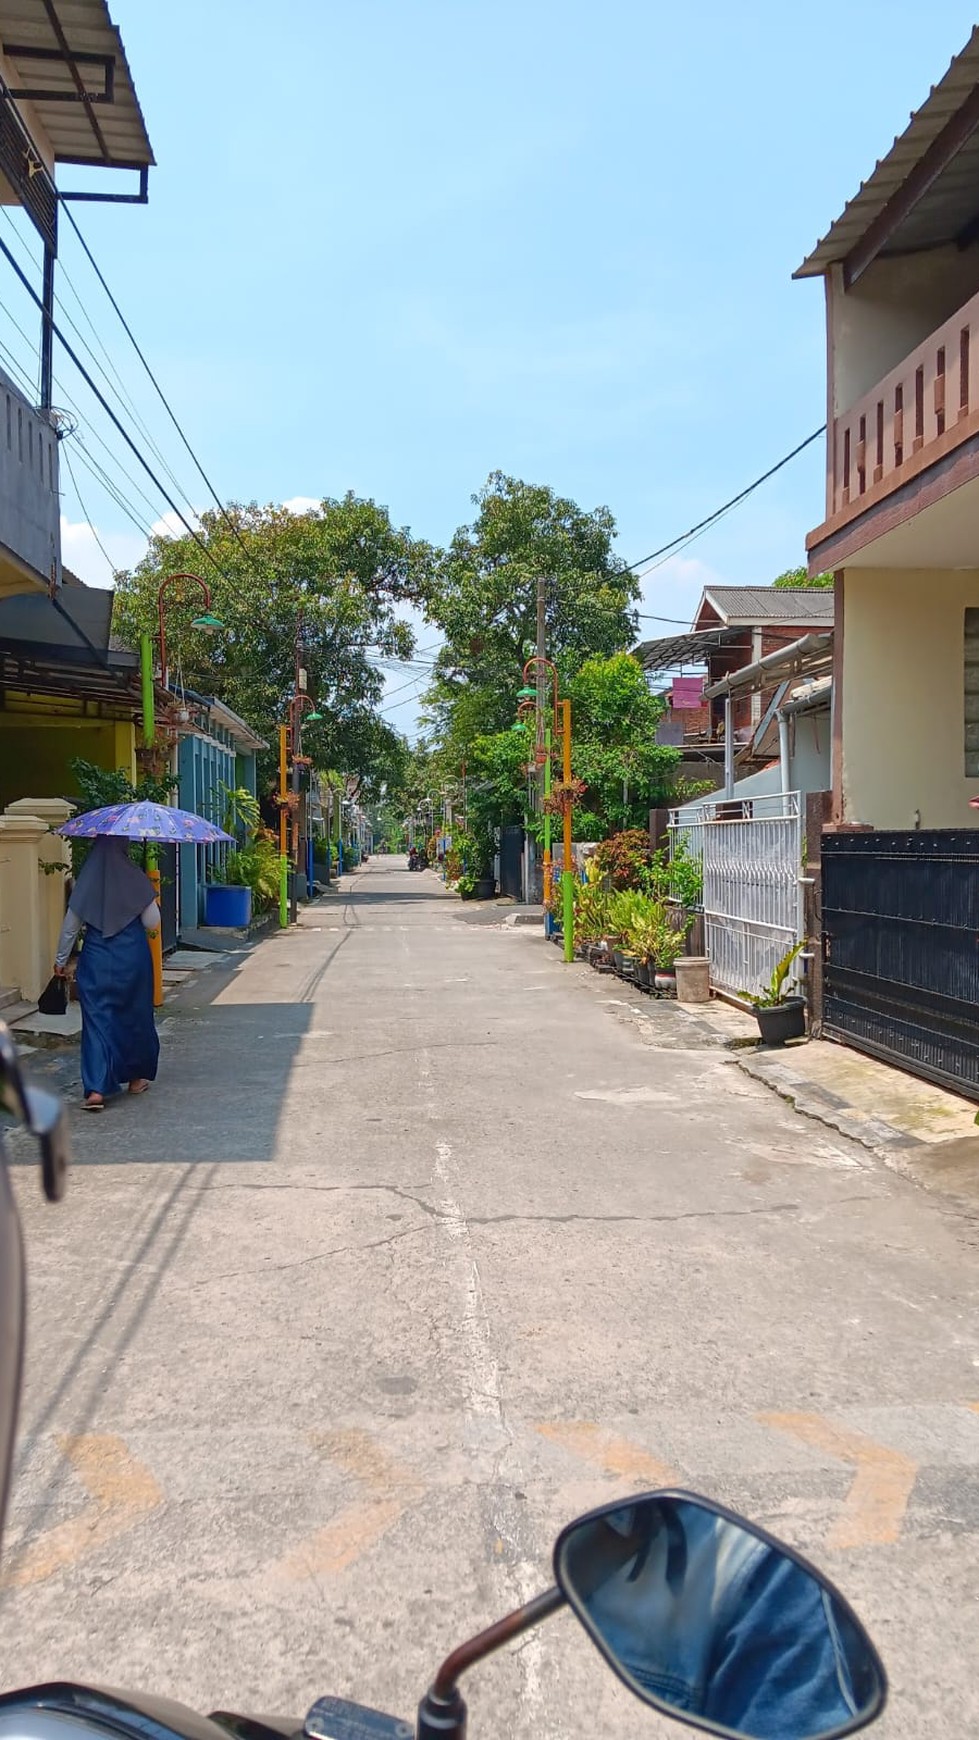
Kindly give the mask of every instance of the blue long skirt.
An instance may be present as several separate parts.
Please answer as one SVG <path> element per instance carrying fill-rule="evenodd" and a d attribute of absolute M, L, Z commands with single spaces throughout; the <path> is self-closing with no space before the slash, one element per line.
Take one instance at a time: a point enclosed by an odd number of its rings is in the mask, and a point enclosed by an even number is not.
<path fill-rule="evenodd" d="M 138 1079 L 154 1080 L 158 1070 L 159 1040 L 154 1021 L 152 960 L 145 928 L 138 916 L 109 940 L 94 926 L 86 926 L 76 974 L 82 1013 L 81 1068 L 84 1094 L 113 1095 L 124 1085 Z"/>

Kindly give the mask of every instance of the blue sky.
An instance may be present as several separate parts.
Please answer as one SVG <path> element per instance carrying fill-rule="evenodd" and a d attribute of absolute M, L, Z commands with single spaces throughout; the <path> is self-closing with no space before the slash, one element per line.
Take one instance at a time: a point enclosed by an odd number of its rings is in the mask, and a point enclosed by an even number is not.
<path fill-rule="evenodd" d="M 355 490 L 386 503 L 396 521 L 439 541 L 470 516 L 470 495 L 496 467 L 614 510 L 622 555 L 634 561 L 713 510 L 824 420 L 822 286 L 791 283 L 792 272 L 969 37 L 973 11 L 958 0 L 827 0 L 820 6 L 605 0 L 284 0 L 275 10 L 251 0 L 113 0 L 158 161 L 147 207 L 75 207 L 94 251 L 221 495 L 287 501 Z M 644 610 L 686 621 L 705 581 L 762 582 L 803 559 L 805 532 L 822 518 L 823 454 L 818 444 L 721 524 L 647 579 Z M 154 402 L 111 312 L 66 233 L 63 263 L 96 329 L 190 502 L 206 505 L 204 488 Z M 135 560 L 144 539 L 83 464 L 74 464 L 84 507 L 65 472 L 66 558 L 93 582 L 109 577 L 86 523 L 92 519 L 113 562 Z M 60 397 L 76 400 L 85 442 L 117 480 L 143 524 L 166 508 L 151 485 L 143 502 L 97 443 L 124 452 L 62 360 Z M 0 334 L 30 374 L 36 366 L 0 312 Z M 401 688 L 390 717 L 409 729 L 413 694 Z M 33 332 L 7 274 L 3 307 Z M 65 284 L 66 307 L 87 331 Z"/>

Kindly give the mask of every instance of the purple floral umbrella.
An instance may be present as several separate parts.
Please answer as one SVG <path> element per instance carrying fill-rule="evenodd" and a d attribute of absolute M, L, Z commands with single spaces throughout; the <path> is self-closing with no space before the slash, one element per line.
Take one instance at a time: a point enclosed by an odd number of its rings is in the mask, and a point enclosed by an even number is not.
<path fill-rule="evenodd" d="M 214 824 L 191 812 L 147 801 L 112 805 L 83 813 L 67 821 L 55 831 L 62 836 L 74 838 L 104 836 L 115 836 L 135 840 L 169 842 L 185 844 L 205 844 L 223 841 L 231 841 L 232 837 Z"/>

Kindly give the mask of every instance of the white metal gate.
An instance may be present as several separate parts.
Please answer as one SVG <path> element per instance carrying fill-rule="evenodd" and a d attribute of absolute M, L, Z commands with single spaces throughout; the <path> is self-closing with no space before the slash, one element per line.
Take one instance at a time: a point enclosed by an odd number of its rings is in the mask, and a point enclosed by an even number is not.
<path fill-rule="evenodd" d="M 799 793 L 792 793 L 737 800 L 710 799 L 670 814 L 671 853 L 683 839 L 689 854 L 702 860 L 705 926 L 712 985 L 729 994 L 761 992 L 778 961 L 802 935 L 802 825 Z"/>

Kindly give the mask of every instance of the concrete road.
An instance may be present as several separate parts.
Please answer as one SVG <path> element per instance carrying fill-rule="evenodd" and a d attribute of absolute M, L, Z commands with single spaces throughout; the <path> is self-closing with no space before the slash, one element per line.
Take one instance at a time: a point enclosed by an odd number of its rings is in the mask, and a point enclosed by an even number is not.
<path fill-rule="evenodd" d="M 187 985 L 165 1015 L 162 1076 L 152 1093 L 76 1123 L 78 1161 L 64 1205 L 44 1207 L 21 1144 L 16 1149 L 32 1276 L 28 1383 L 0 1622 L 3 1684 L 61 1676 L 156 1689 L 194 1704 L 299 1713 L 327 1690 L 409 1715 L 442 1653 L 549 1582 L 549 1544 L 566 1518 L 614 1495 L 676 1479 L 742 1508 L 804 1548 L 840 1582 L 877 1636 L 894 1683 L 886 1736 L 974 1735 L 979 1716 L 975 1666 L 979 1587 L 979 1338 L 976 1315 L 976 1225 L 956 1203 L 921 1191 L 746 1079 L 700 1021 L 670 1005 L 642 1006 L 529 932 L 487 922 L 398 861 L 377 859 L 286 933 Z M 471 1676 L 472 1736 L 677 1733 L 621 1690 L 567 1613 Z"/>

